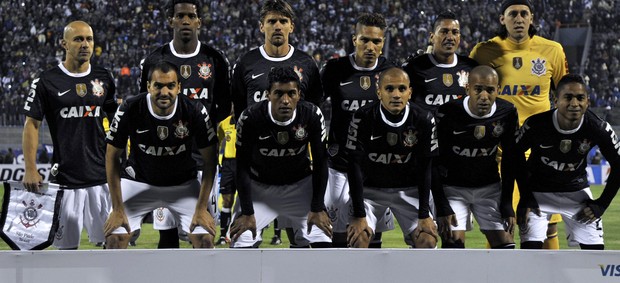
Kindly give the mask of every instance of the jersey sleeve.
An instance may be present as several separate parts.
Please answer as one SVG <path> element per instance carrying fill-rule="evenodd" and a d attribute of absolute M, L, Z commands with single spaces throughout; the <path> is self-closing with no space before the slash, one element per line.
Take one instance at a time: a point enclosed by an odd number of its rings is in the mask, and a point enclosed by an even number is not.
<path fill-rule="evenodd" d="M 516 179 L 516 171 L 519 168 L 525 168 L 525 157 L 523 153 L 517 150 L 516 146 L 515 137 L 518 132 L 518 114 L 514 106 L 506 119 L 506 123 L 504 126 L 504 132 L 500 137 L 500 143 L 502 150 L 502 156 L 503 160 L 500 165 L 501 185 L 501 196 L 500 209 L 503 218 L 510 217 L 514 217 L 514 211 L 512 207 L 512 202 L 514 187 L 514 183 Z"/>
<path fill-rule="evenodd" d="M 193 101 L 187 101 L 193 105 L 195 124 L 196 126 L 194 130 L 196 131 L 195 141 L 198 148 L 202 149 L 217 143 L 217 136 L 212 119 L 207 110 L 202 103 L 198 103 Z"/>
<path fill-rule="evenodd" d="M 311 131 L 312 135 L 310 140 L 313 162 L 313 170 L 312 177 L 313 191 L 311 205 L 311 211 L 316 212 L 325 211 L 324 197 L 327 185 L 328 175 L 326 151 L 327 131 L 324 117 L 319 107 L 313 104 L 313 121 Z"/>
<path fill-rule="evenodd" d="M 131 108 L 131 104 L 127 101 L 123 101 L 123 102 L 116 112 L 110 124 L 110 128 L 106 136 L 106 142 L 111 145 L 117 148 L 123 149 L 126 147 L 129 136 L 129 129 L 130 125 L 129 124 L 130 120 L 128 112 Z"/>
<path fill-rule="evenodd" d="M 562 46 L 559 44 L 557 44 L 556 53 L 553 59 L 553 67 L 552 80 L 551 85 L 554 90 L 555 88 L 562 77 L 568 74 L 568 64 L 567 59 Z"/>
<path fill-rule="evenodd" d="M 46 92 L 44 85 L 44 79 L 40 76 L 32 81 L 23 109 L 26 116 L 33 118 L 36 120 L 42 121 L 44 117 L 45 100 Z"/>
<path fill-rule="evenodd" d="M 362 164 L 364 157 L 364 146 L 363 141 L 368 140 L 369 132 L 369 125 L 366 125 L 366 120 L 363 116 L 361 111 L 357 111 L 354 115 L 350 123 L 345 150 L 349 161 L 348 176 L 349 178 L 350 194 L 352 202 L 353 216 L 361 218 L 366 216 L 363 195 L 363 179 Z"/>
<path fill-rule="evenodd" d="M 246 110 L 241 113 L 236 125 L 237 133 L 236 149 L 237 167 L 236 187 L 237 187 L 240 204 L 243 215 L 253 215 L 254 213 L 251 194 L 250 169 L 250 163 L 252 152 L 252 144 L 256 139 L 255 127 L 253 124 L 252 119 L 248 117 L 251 113 Z"/>
<path fill-rule="evenodd" d="M 230 68 L 229 62 L 225 56 L 220 51 L 216 51 L 218 55 L 215 65 L 216 68 L 215 73 L 216 74 L 215 81 L 214 92 L 216 95 L 214 96 L 215 102 L 212 107 L 216 108 L 210 113 L 215 113 L 213 118 L 215 121 L 217 123 L 223 120 L 230 114 L 231 106 L 231 101 Z"/>
<path fill-rule="evenodd" d="M 148 75 L 150 67 L 150 62 L 149 57 L 144 57 L 140 62 L 141 75 L 139 83 L 139 92 L 141 93 L 149 91 L 147 89 Z"/>
<path fill-rule="evenodd" d="M 247 108 L 247 96 L 246 91 L 247 87 L 244 80 L 245 69 L 244 65 L 239 61 L 234 65 L 232 69 L 231 80 L 231 96 L 234 107 L 235 117 L 240 117 L 242 111 Z"/>
<path fill-rule="evenodd" d="M 309 79 L 308 88 L 304 94 L 304 99 L 318 106 L 322 103 L 324 94 L 319 71 L 317 66 L 313 59 L 308 65 L 309 69 L 307 74 L 308 74 L 307 78 Z"/>
<path fill-rule="evenodd" d="M 324 93 L 323 100 L 324 102 L 328 98 L 332 97 L 333 99 L 338 88 L 335 71 L 333 70 L 336 68 L 334 59 L 330 59 L 325 65 L 321 71 L 320 75 Z"/>
<path fill-rule="evenodd" d="M 104 112 L 109 113 L 115 112 L 118 107 L 115 96 L 116 96 L 116 90 L 115 81 L 113 76 L 111 72 L 107 71 L 108 77 L 108 84 L 106 96 L 104 101 L 103 108 Z"/>
<path fill-rule="evenodd" d="M 605 122 L 602 122 L 600 140 L 598 143 L 602 154 L 608 162 L 611 168 L 611 171 L 607 180 L 603 191 L 599 198 L 595 201 L 603 211 L 607 209 L 616 195 L 620 186 L 620 142 L 615 132 L 609 123 Z"/>

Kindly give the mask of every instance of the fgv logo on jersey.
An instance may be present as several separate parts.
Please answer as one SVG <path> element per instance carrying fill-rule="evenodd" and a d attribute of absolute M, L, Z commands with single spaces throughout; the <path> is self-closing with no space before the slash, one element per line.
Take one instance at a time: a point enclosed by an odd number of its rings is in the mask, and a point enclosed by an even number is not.
<path fill-rule="evenodd" d="M 599 264 L 600 269 L 601 271 L 601 275 L 603 276 L 612 277 L 610 276 L 616 277 L 620 277 L 620 264 L 606 264 L 608 265 Z"/>

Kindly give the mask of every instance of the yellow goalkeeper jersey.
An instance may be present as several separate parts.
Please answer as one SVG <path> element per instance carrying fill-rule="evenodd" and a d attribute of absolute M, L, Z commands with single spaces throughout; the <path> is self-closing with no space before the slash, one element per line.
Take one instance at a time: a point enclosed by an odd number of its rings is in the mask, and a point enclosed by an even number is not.
<path fill-rule="evenodd" d="M 567 61 L 562 47 L 559 43 L 538 36 L 528 37 L 523 43 L 515 43 L 511 38 L 503 39 L 496 36 L 490 40 L 476 44 L 469 57 L 476 60 L 479 64 L 492 66 L 499 73 L 499 97 L 512 103 L 517 107 L 520 125 L 530 116 L 550 109 L 550 91 L 568 71 Z"/>
<path fill-rule="evenodd" d="M 236 145 L 236 132 L 235 123 L 231 121 L 232 117 L 233 116 L 229 116 L 220 122 L 218 128 L 218 138 L 221 144 L 223 143 L 223 158 L 235 158 L 236 154 L 235 143 Z"/>

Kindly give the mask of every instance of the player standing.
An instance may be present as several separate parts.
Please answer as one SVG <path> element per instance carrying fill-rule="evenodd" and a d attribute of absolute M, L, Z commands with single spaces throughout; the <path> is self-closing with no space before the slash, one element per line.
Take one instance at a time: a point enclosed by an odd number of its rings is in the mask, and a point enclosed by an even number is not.
<path fill-rule="evenodd" d="M 114 80 L 108 70 L 92 65 L 90 61 L 94 46 L 94 38 L 92 28 L 84 21 L 74 21 L 65 26 L 61 44 L 66 52 L 66 59 L 57 66 L 40 74 L 32 83 L 24 107 L 26 118 L 24 127 L 22 144 L 25 160 L 25 173 L 23 183 L 28 190 L 37 191 L 41 185 L 42 178 L 36 168 L 36 154 L 39 137 L 39 129 L 44 118 L 47 120 L 54 147 L 50 177 L 51 187 L 65 189 L 60 215 L 58 231 L 53 245 L 60 249 L 77 249 L 80 243 L 82 228 L 87 228 L 90 242 L 96 243 L 104 241 L 103 227 L 110 210 L 109 192 L 105 176 L 105 135 L 103 120 L 106 114 L 111 117 L 116 108 Z"/>

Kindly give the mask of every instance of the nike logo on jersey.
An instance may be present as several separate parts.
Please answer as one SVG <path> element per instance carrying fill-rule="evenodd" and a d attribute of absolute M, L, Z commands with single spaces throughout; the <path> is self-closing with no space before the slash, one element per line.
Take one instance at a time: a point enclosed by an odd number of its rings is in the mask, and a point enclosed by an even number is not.
<path fill-rule="evenodd" d="M 381 138 L 383 136 L 373 136 L 371 135 L 370 139 L 371 141 L 374 140 Z"/>
<path fill-rule="evenodd" d="M 545 149 L 551 148 L 554 146 L 552 145 L 540 145 L 540 148 Z"/>
<path fill-rule="evenodd" d="M 265 140 L 270 138 L 272 136 L 259 136 L 259 140 Z"/>
<path fill-rule="evenodd" d="M 467 131 L 453 131 L 453 134 L 456 135 L 462 134 L 466 132 Z"/>
<path fill-rule="evenodd" d="M 137 129 L 136 132 L 138 134 L 147 133 L 145 132 L 151 131 L 149 129 L 143 130 L 141 130 Z"/>
<path fill-rule="evenodd" d="M 437 79 L 438 78 L 433 78 L 431 79 L 425 79 L 424 82 L 427 83 L 431 82 Z"/>
<path fill-rule="evenodd" d="M 261 73 L 256 75 L 252 74 L 251 78 L 252 76 L 252 79 L 255 79 L 265 74 L 263 73 Z"/>
<path fill-rule="evenodd" d="M 353 81 L 350 81 L 346 82 L 340 82 L 340 86 L 343 86 L 353 83 Z"/>
<path fill-rule="evenodd" d="M 58 92 L 58 95 L 59 97 L 62 96 L 70 91 L 71 90 L 67 90 L 63 92 Z"/>

